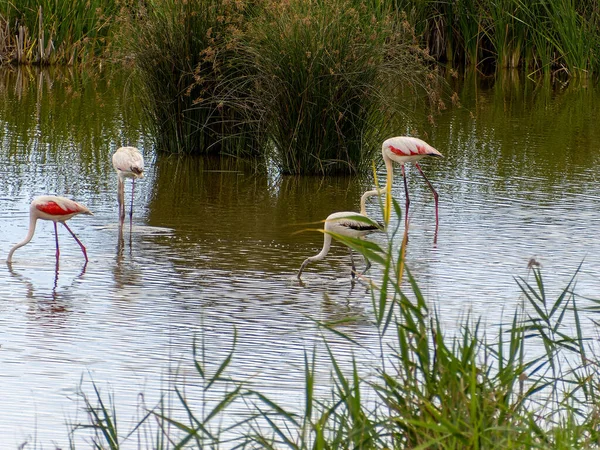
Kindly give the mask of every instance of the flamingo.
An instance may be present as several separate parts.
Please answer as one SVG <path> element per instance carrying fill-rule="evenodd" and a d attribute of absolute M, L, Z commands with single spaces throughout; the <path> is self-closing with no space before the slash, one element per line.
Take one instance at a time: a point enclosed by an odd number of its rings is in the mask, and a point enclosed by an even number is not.
<path fill-rule="evenodd" d="M 143 156 L 137 148 L 128 146 L 126 147 L 120 147 L 113 155 L 112 160 L 113 166 L 118 176 L 118 192 L 119 216 L 121 223 L 124 221 L 125 215 L 124 190 L 124 184 L 125 178 L 132 178 L 132 196 L 130 214 L 130 224 L 132 220 L 134 193 L 134 184 L 136 179 L 143 178 L 144 166 L 144 161 Z"/>
<path fill-rule="evenodd" d="M 56 253 L 57 265 L 60 253 L 58 239 L 57 222 L 62 223 L 79 245 L 83 253 L 87 264 L 88 260 L 86 249 L 66 223 L 66 221 L 79 214 L 93 215 L 91 211 L 86 207 L 76 202 L 64 197 L 54 196 L 40 196 L 33 199 L 30 206 L 30 222 L 28 234 L 24 240 L 13 247 L 8 254 L 7 263 L 11 264 L 13 253 L 19 248 L 30 242 L 33 237 L 35 230 L 37 219 L 50 220 L 54 222 L 54 226 L 56 245 Z"/>
<path fill-rule="evenodd" d="M 413 162 L 427 184 L 433 194 L 435 203 L 436 231 L 439 223 L 438 208 L 438 194 L 424 174 L 417 162 L 427 156 L 444 157 L 441 153 L 423 140 L 414 137 L 402 136 L 386 139 L 382 145 L 382 153 L 387 173 L 387 185 L 381 190 L 387 190 L 387 186 L 392 184 L 393 176 L 393 162 L 398 162 L 401 166 L 405 192 L 405 221 L 408 222 L 408 211 L 410 203 L 404 165 L 409 162 Z"/>
<path fill-rule="evenodd" d="M 406 197 L 406 204 L 405 219 L 407 223 L 408 210 L 410 202 L 404 165 L 409 162 L 413 162 L 427 183 L 434 196 L 436 215 L 436 231 L 439 223 L 438 208 L 438 194 L 424 174 L 417 161 L 427 156 L 444 157 L 439 151 L 421 139 L 405 136 L 399 136 L 385 140 L 382 145 L 382 155 L 386 167 L 387 177 L 386 185 L 382 188 L 365 192 L 361 198 L 361 208 L 360 215 L 369 218 L 366 214 L 366 202 L 369 197 L 385 192 L 390 188 L 393 182 L 393 161 L 401 165 Z M 357 216 L 356 212 L 339 212 L 329 215 L 325 221 L 324 232 L 324 244 L 320 253 L 312 257 L 307 258 L 302 264 L 297 276 L 299 280 L 304 269 L 311 262 L 322 260 L 328 254 L 331 244 L 331 235 L 327 232 L 332 232 L 344 236 L 361 238 L 381 228 L 362 222 L 354 220 L 350 216 Z M 364 274 L 370 267 L 371 262 L 367 261 L 367 266 L 362 273 Z M 354 277 L 355 271 L 354 262 L 352 259 L 352 276 Z M 350 252 L 352 258 L 352 249 Z"/>
<path fill-rule="evenodd" d="M 361 238 L 373 232 L 381 229 L 381 224 L 376 225 L 354 219 L 353 216 L 363 216 L 368 219 L 366 212 L 366 201 L 369 197 L 380 194 L 381 190 L 372 190 L 364 193 L 361 198 L 361 208 L 360 213 L 352 212 L 337 212 L 331 214 L 326 218 L 324 228 L 324 243 L 321 251 L 317 255 L 307 258 L 302 264 L 297 275 L 297 279 L 301 280 L 301 276 L 304 269 L 309 263 L 324 259 L 330 250 L 332 239 L 331 233 L 335 233 L 342 236 L 357 238 Z M 352 249 L 350 247 L 350 253 L 352 265 L 351 275 L 353 279 L 357 271 L 354 264 Z M 361 275 L 365 273 L 371 266 L 370 262 L 367 258 L 366 266 Z"/>

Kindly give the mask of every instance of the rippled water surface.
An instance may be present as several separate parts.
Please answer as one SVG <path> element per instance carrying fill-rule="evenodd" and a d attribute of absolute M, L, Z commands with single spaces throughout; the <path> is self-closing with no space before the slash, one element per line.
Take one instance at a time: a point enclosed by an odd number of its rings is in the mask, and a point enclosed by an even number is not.
<path fill-rule="evenodd" d="M 139 412 L 140 392 L 151 406 L 174 379 L 187 383 L 192 391 L 195 382 L 191 348 L 194 340 L 203 341 L 210 360 L 224 359 L 238 333 L 232 375 L 247 379 L 289 407 L 303 403 L 303 351 L 313 349 L 322 333 L 313 320 L 363 319 L 339 327 L 367 349 L 360 357 L 365 371 L 378 344 L 369 291 L 362 284 L 351 285 L 347 250 L 336 245 L 327 259 L 307 267 L 302 285 L 294 278 L 303 259 L 321 250 L 322 234 L 306 230 L 335 210 L 358 210 L 359 195 L 373 184 L 371 178 L 287 178 L 257 171 L 240 162 L 157 156 L 143 137 L 125 77 L 112 73 L 96 79 L 72 73 L 5 72 L 0 74 L 0 260 L 27 234 L 29 201 L 38 194 L 65 195 L 87 205 L 95 215 L 74 217 L 69 225 L 87 247 L 90 261 L 86 266 L 79 247 L 60 226 L 61 259 L 56 269 L 52 223 L 40 222 L 33 241 L 15 253 L 11 267 L 0 263 L 0 379 L 1 385 L 0 448 L 14 448 L 27 440 L 45 448 L 68 447 L 67 425 L 85 419 L 75 393 L 80 385 L 91 394 L 90 379 L 105 392 L 113 393 L 125 429 Z M 583 261 L 576 292 L 588 297 L 598 297 L 600 248 L 598 180 L 600 171 L 600 103 L 592 86 L 551 90 L 529 82 L 504 80 L 493 83 L 472 79 L 460 87 L 461 106 L 448 109 L 429 124 L 426 113 L 414 112 L 414 122 L 399 126 L 398 135 L 415 130 L 446 156 L 421 165 L 440 194 L 440 226 L 435 246 L 433 198 L 413 168 L 407 170 L 412 199 L 407 263 L 431 305 L 438 310 L 450 333 L 460 318 L 482 316 L 486 323 L 498 323 L 503 311 L 510 315 L 522 298 L 514 277 L 528 277 L 527 265 L 532 257 L 541 263 L 550 295 L 562 290 Z M 133 226 L 120 232 L 117 219 L 116 176 L 110 162 L 111 153 L 120 145 L 137 145 L 145 154 L 148 174 L 136 184 Z M 350 360 L 351 345 L 333 335 L 331 342 L 341 361 Z M 323 350 L 319 384 L 327 392 L 328 368 Z M 404 193 L 398 167 L 393 194 L 403 205 Z M 381 218 L 379 205 L 369 204 L 369 214 Z M 370 273 L 375 280 L 380 274 L 376 266 Z"/>

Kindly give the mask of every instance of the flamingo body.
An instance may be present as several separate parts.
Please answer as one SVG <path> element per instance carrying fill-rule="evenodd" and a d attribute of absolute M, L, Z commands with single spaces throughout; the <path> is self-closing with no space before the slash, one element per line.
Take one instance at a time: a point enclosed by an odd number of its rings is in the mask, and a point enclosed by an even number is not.
<path fill-rule="evenodd" d="M 324 243 L 321 251 L 317 255 L 307 258 L 302 264 L 296 278 L 300 279 L 304 268 L 310 263 L 324 259 L 330 250 L 332 239 L 332 235 L 329 233 L 334 233 L 343 236 L 355 238 L 362 238 L 373 232 L 381 229 L 381 224 L 377 225 L 371 224 L 354 219 L 353 217 L 360 216 L 367 218 L 366 209 L 366 201 L 368 197 L 379 194 L 379 190 L 367 191 L 361 198 L 361 212 L 359 213 L 349 211 L 332 213 L 326 218 L 324 228 Z M 352 270 L 351 274 L 354 278 L 356 271 L 352 255 L 352 248 L 350 252 L 352 263 Z M 366 272 L 370 268 L 370 263 L 367 259 L 367 265 L 362 273 Z"/>
<path fill-rule="evenodd" d="M 113 166 L 118 176 L 118 192 L 119 214 L 121 222 L 124 220 L 125 214 L 124 191 L 124 182 L 126 178 L 132 178 L 132 196 L 130 214 L 130 222 L 132 219 L 135 180 L 144 176 L 144 158 L 140 151 L 135 147 L 125 146 L 127 147 L 121 147 L 113 154 L 112 159 Z"/>
<path fill-rule="evenodd" d="M 38 196 L 32 202 L 30 208 L 35 208 L 38 212 L 38 219 L 50 220 L 58 222 L 63 222 L 78 214 L 84 213 L 87 214 L 91 214 L 88 208 L 76 202 L 64 197 L 52 196 Z"/>
<path fill-rule="evenodd" d="M 344 236 L 356 238 L 361 238 L 379 229 L 379 227 L 371 224 L 356 220 L 352 217 L 359 216 L 368 217 L 363 214 L 359 214 L 355 212 L 337 212 L 329 215 L 325 222 L 324 230 Z"/>
<path fill-rule="evenodd" d="M 409 162 L 417 162 L 427 156 L 443 156 L 439 151 L 424 141 L 418 138 L 403 136 L 388 138 L 382 145 L 382 152 L 384 156 L 398 163 L 403 164 Z"/>
<path fill-rule="evenodd" d="M 404 165 L 409 162 L 414 163 L 419 172 L 426 182 L 434 197 L 435 204 L 436 226 L 436 236 L 439 222 L 438 213 L 438 194 L 424 174 L 418 163 L 420 160 L 428 156 L 443 157 L 441 153 L 423 140 L 414 137 L 402 136 L 386 139 L 382 145 L 382 154 L 387 172 L 387 183 L 392 183 L 393 177 L 393 161 L 401 165 L 404 183 L 406 200 L 405 207 L 405 221 L 408 225 L 408 212 L 410 201 Z"/>
<path fill-rule="evenodd" d="M 12 254 L 19 248 L 30 242 L 35 232 L 36 223 L 38 219 L 53 221 L 54 223 L 56 243 L 56 250 L 57 262 L 60 253 L 58 244 L 57 223 L 62 223 L 78 243 L 84 255 L 86 262 L 88 261 L 86 249 L 81 242 L 70 229 L 65 222 L 78 214 L 94 215 L 87 207 L 65 197 L 53 196 L 38 196 L 32 201 L 30 207 L 30 224 L 28 233 L 25 239 L 21 242 L 15 245 L 10 251 L 7 260 L 8 264 L 12 262 Z"/>

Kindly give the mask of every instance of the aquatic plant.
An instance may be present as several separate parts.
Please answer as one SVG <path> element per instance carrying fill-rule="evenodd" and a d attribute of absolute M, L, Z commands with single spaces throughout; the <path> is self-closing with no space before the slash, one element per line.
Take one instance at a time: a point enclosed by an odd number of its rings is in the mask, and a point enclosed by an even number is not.
<path fill-rule="evenodd" d="M 289 2 L 267 2 L 263 12 L 251 22 L 244 42 L 249 65 L 256 68 L 253 98 L 264 114 L 264 127 L 273 148 L 270 154 L 282 173 L 305 174 L 355 173 L 367 169 L 383 138 L 388 137 L 390 117 L 400 109 L 397 103 L 390 100 L 389 82 L 423 84 L 425 55 L 414 45 L 410 27 L 379 2 L 360 2 L 353 0 L 314 1 L 293 0 Z"/>
<path fill-rule="evenodd" d="M 600 367 L 592 343 L 583 336 L 580 311 L 574 291 L 575 276 L 555 299 L 548 296 L 541 269 L 532 260 L 527 277 L 516 280 L 522 291 L 522 306 L 494 324 L 484 324 L 478 320 L 466 317 L 454 335 L 449 335 L 439 314 L 425 298 L 412 274 L 405 265 L 406 232 L 398 227 L 388 230 L 388 241 L 382 246 L 356 239 L 334 236 L 381 266 L 381 279 L 364 281 L 370 285 L 373 310 L 372 323 L 380 338 L 380 346 L 374 353 L 379 364 L 369 373 L 362 375 L 356 358 L 352 358 L 350 368 L 344 368 L 327 342 L 329 333 L 360 346 L 338 326 L 354 319 L 348 318 L 340 323 L 321 323 L 325 347 L 329 356 L 333 386 L 328 396 L 318 395 L 315 350 L 306 352 L 304 359 L 304 406 L 298 410 L 279 404 L 264 394 L 227 375 L 236 347 L 220 362 L 208 361 L 203 351 L 194 353 L 198 379 L 204 393 L 223 389 L 211 407 L 195 411 L 180 388 L 173 386 L 171 397 L 150 408 L 121 442 L 142 436 L 152 436 L 155 448 L 181 448 L 187 445 L 210 447 L 320 449 L 348 448 L 365 449 L 402 448 L 475 449 L 588 448 L 598 446 Z M 117 419 L 114 405 L 95 388 L 91 397 L 81 391 L 90 422 L 79 425 L 95 430 L 97 448 L 114 447 Z M 246 414 L 226 427 L 212 428 L 220 415 L 227 416 L 229 405 L 239 400 L 249 408 Z M 394 201 L 393 208 L 401 225 L 399 205 Z"/>
<path fill-rule="evenodd" d="M 104 56 L 110 48 L 111 28 L 116 14 L 119 8 L 117 0 L 21 0 L 17 2 L 3 2 L 0 6 L 1 27 L 0 38 L 0 58 L 5 61 L 13 61 L 20 64 L 56 64 L 71 65 L 76 63 L 97 61 L 97 57 Z"/>
<path fill-rule="evenodd" d="M 227 153 L 237 155 L 255 153 L 259 147 L 260 127 L 255 117 L 256 111 L 248 97 L 248 73 L 253 68 L 244 66 L 237 52 L 236 42 L 245 22 L 245 2 L 231 2 L 224 0 L 193 0 L 182 2 L 168 2 L 152 0 L 122 16 L 121 40 L 126 43 L 125 58 L 131 57 L 138 77 L 133 88 L 138 92 L 147 120 L 147 128 L 155 141 L 159 152 L 187 154 Z"/>

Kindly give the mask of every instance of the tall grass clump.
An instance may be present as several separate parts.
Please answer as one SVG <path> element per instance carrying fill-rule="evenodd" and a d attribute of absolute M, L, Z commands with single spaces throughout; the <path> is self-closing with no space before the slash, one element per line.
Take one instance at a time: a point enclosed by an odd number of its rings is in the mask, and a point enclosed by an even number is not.
<path fill-rule="evenodd" d="M 586 2 L 576 2 L 572 0 L 553 1 L 542 0 L 539 7 L 543 9 L 541 16 L 548 18 L 546 22 L 548 31 L 544 32 L 542 27 L 538 28 L 539 32 L 553 50 L 556 58 L 550 65 L 556 71 L 560 71 L 572 76 L 583 76 L 586 72 L 597 71 L 600 67 L 598 56 L 600 49 L 600 38 L 598 28 L 598 3 L 594 8 L 590 6 L 586 7 Z M 579 3 L 579 8 L 575 7 Z"/>
<path fill-rule="evenodd" d="M 37 64 L 41 65 L 54 64 L 71 65 L 83 62 L 96 62 L 107 55 L 110 48 L 113 24 L 119 8 L 119 0 L 20 0 L 14 2 L 8 1 L 0 3 L 0 17 L 4 18 L 0 37 L 1 59 L 5 62 L 15 62 L 19 64 Z"/>
<path fill-rule="evenodd" d="M 377 280 L 362 279 L 371 288 L 372 324 L 380 339 L 379 348 L 361 350 L 361 343 L 344 334 L 338 323 L 322 323 L 324 348 L 330 368 L 331 388 L 329 395 L 319 395 L 316 349 L 304 351 L 304 404 L 295 408 L 277 403 L 264 394 L 227 377 L 227 367 L 232 363 L 233 351 L 210 372 L 203 358 L 196 359 L 196 369 L 207 392 L 221 381 L 228 380 L 231 384 L 209 410 L 195 412 L 179 388 L 174 391 L 188 418 L 187 423 L 168 416 L 164 407 L 150 409 L 133 430 L 152 426 L 150 418 L 158 420 L 153 433 L 163 445 L 154 448 L 181 448 L 192 443 L 214 448 L 225 445 L 233 448 L 304 449 L 549 449 L 595 448 L 600 445 L 600 362 L 595 341 L 585 337 L 575 289 L 575 277 L 554 297 L 550 297 L 539 267 L 532 263 L 528 277 L 516 280 L 522 291 L 522 305 L 490 325 L 466 316 L 451 334 L 445 329 L 444 320 L 425 298 L 416 280 L 406 267 L 404 257 L 408 243 L 407 232 L 400 231 L 399 205 L 394 201 L 398 227 L 388 226 L 387 241 L 382 245 L 339 236 L 335 237 L 381 266 L 381 273 Z M 86 408 L 92 411 L 90 426 L 101 430 L 108 447 L 116 429 L 113 406 L 104 402 L 96 389 L 97 401 L 87 397 Z M 362 351 L 369 350 L 375 365 L 368 370 L 356 356 L 343 366 L 327 340 L 330 332 L 338 341 L 341 336 Z M 209 430 L 208 420 L 218 423 L 218 416 L 237 400 L 243 402 L 249 410 L 225 429 Z M 390 217 L 386 205 L 384 217 Z"/>
<path fill-rule="evenodd" d="M 405 11 L 422 42 L 439 61 L 448 61 L 459 66 L 474 67 L 483 72 L 519 67 L 531 73 L 560 75 L 566 78 L 586 76 L 590 73 L 597 73 L 600 69 L 598 54 L 600 47 L 599 17 L 600 11 L 596 0 L 577 1 L 571 0 L 543 0 L 530 2 L 521 0 L 394 0 L 394 7 L 399 11 Z"/>
<path fill-rule="evenodd" d="M 148 120 L 147 126 L 159 152 L 189 154 L 226 153 L 240 155 L 254 152 L 258 149 L 259 127 L 254 109 L 248 99 L 248 72 L 253 69 L 241 64 L 236 43 L 246 23 L 245 3 L 222 0 L 194 0 L 173 2 L 158 0 L 150 0 L 123 16 L 122 46 L 131 58 L 137 75 L 141 104 Z"/>
<path fill-rule="evenodd" d="M 283 174 L 315 174 L 356 173 L 368 168 L 378 144 L 389 134 L 389 118 L 401 108 L 389 98 L 390 81 L 396 84 L 412 82 L 417 84 L 424 71 L 424 56 L 414 44 L 412 35 L 389 9 L 378 2 L 361 2 L 354 0 L 292 0 L 284 2 L 267 2 L 263 12 L 251 22 L 245 42 L 250 65 L 256 67 L 254 98 L 262 113 L 274 160 Z"/>

